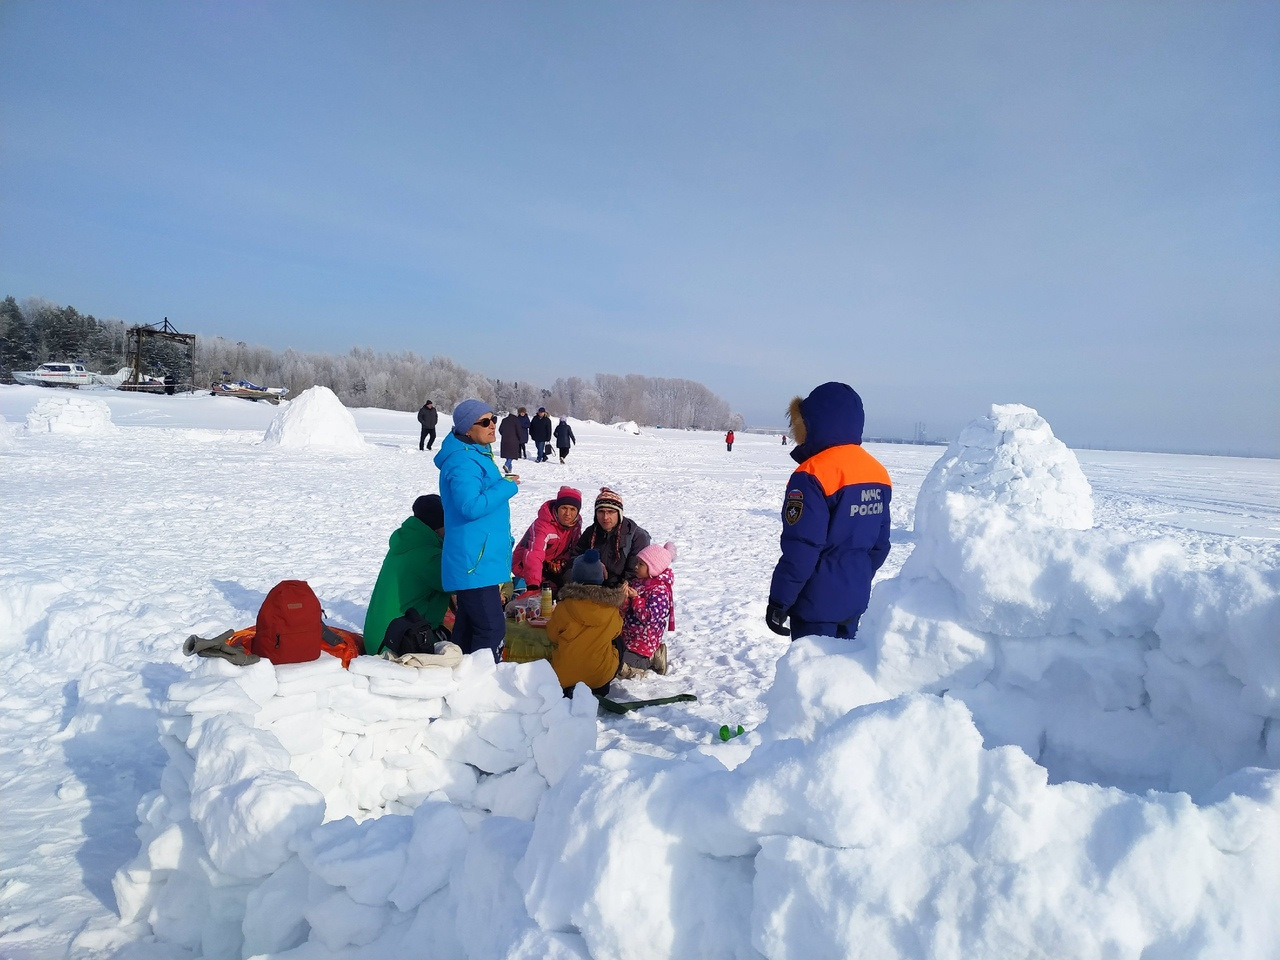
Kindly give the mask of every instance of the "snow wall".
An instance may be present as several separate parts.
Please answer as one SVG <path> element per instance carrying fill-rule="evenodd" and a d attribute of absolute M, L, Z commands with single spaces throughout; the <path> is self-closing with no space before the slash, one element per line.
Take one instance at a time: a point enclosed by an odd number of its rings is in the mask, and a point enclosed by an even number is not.
<path fill-rule="evenodd" d="M 27 415 L 27 429 L 34 433 L 48 433 L 102 435 L 118 433 L 118 427 L 113 423 L 109 405 L 101 399 L 71 395 L 51 397 L 38 402 Z"/>
<path fill-rule="evenodd" d="M 461 666 L 414 669 L 371 657 L 358 657 L 347 671 L 334 656 L 303 664 L 234 666 L 221 659 L 200 660 L 189 679 L 171 685 L 165 715 L 160 721 L 160 742 L 169 755 L 159 789 L 139 802 L 141 853 L 115 876 L 114 887 L 123 921 L 145 921 L 159 938 L 207 957 L 241 957 L 293 947 L 310 935 L 331 948 L 370 941 L 396 915 L 407 916 L 448 881 L 445 854 L 457 854 L 482 814 L 532 820 L 542 794 L 595 745 L 597 703 L 588 693 L 567 701 L 548 663 L 495 665 L 487 654 L 463 658 Z M 390 814 L 377 825 L 360 822 Z"/>
<path fill-rule="evenodd" d="M 917 547 L 898 577 L 878 585 L 855 642 L 801 637 L 779 662 L 766 725 L 726 744 L 703 744 L 674 759 L 594 749 L 593 701 L 563 702 L 545 665 L 495 667 L 468 656 L 439 702 L 439 716 L 374 720 L 368 705 L 388 698 L 368 671 L 346 676 L 317 716 L 315 676 L 341 677 L 335 663 L 246 671 L 214 662 L 173 688 L 161 738 L 171 757 L 159 791 L 140 804 L 142 853 L 116 877 L 122 916 L 209 958 L 283 951 L 305 942 L 305 956 L 648 958 L 1083 956 L 1274 958 L 1280 939 L 1280 802 L 1275 641 L 1280 614 L 1277 577 L 1237 567 L 1195 572 L 1175 542 L 1130 540 L 1090 528 L 1091 498 L 1075 459 L 1031 409 L 1007 405 L 972 425 L 938 462 L 917 500 Z M 477 761 L 496 752 L 507 758 L 492 772 Z"/>

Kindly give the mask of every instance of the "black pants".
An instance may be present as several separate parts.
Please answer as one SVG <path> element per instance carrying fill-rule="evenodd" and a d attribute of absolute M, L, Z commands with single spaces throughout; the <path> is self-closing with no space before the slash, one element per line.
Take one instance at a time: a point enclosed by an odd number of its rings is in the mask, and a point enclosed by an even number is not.
<path fill-rule="evenodd" d="M 564 462 L 569 454 L 571 448 L 567 447 L 559 447 L 558 450 L 560 461 Z"/>
<path fill-rule="evenodd" d="M 460 590 L 456 593 L 457 607 L 455 622 L 452 633 L 452 639 L 466 654 L 485 649 L 491 650 L 496 660 L 498 650 L 505 636 L 505 617 L 499 585 Z"/>
<path fill-rule="evenodd" d="M 422 451 L 425 445 L 426 449 L 431 449 L 436 437 L 436 431 L 434 427 L 422 426 L 421 430 L 419 447 Z M 427 442 L 429 436 L 431 442 Z"/>
<path fill-rule="evenodd" d="M 844 622 L 816 622 L 799 620 L 793 616 L 790 620 L 791 634 L 792 638 L 807 636 L 823 636 L 844 639 L 853 639 L 856 635 L 860 620 L 860 616 Z"/>
<path fill-rule="evenodd" d="M 727 451 L 731 453 L 732 447 L 732 442 L 728 442 L 727 445 Z"/>

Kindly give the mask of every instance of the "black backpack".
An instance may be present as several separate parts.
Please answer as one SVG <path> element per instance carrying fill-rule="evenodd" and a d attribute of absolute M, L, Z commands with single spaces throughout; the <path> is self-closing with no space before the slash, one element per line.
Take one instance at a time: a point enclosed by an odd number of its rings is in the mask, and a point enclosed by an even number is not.
<path fill-rule="evenodd" d="M 418 612 L 415 608 L 409 608 L 404 615 L 391 621 L 384 636 L 383 648 L 396 656 L 421 653 L 435 654 L 435 642 L 450 640 L 451 632 L 442 626 L 433 628 Z"/>

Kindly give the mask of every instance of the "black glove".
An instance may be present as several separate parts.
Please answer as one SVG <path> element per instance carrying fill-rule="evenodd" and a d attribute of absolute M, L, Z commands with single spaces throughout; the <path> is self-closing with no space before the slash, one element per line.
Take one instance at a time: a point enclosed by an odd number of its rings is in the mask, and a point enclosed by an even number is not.
<path fill-rule="evenodd" d="M 790 636 L 790 629 L 785 625 L 788 617 L 787 612 L 777 603 L 770 601 L 767 605 L 765 619 L 767 627 L 775 633 L 782 636 Z"/>

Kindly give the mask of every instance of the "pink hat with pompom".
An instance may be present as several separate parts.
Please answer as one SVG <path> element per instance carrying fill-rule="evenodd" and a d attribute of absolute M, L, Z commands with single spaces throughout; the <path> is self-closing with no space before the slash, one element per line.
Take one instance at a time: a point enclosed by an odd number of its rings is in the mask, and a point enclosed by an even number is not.
<path fill-rule="evenodd" d="M 676 545 L 669 541 L 663 546 L 652 544 L 642 549 L 637 555 L 637 559 L 645 563 L 649 570 L 650 576 L 655 576 L 669 568 L 676 555 Z"/>

